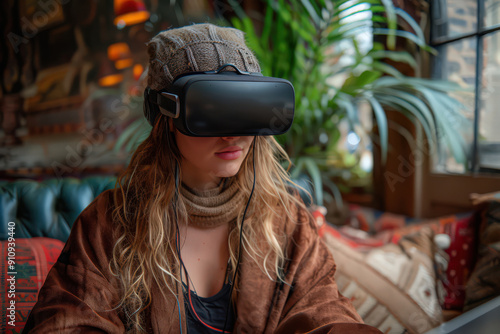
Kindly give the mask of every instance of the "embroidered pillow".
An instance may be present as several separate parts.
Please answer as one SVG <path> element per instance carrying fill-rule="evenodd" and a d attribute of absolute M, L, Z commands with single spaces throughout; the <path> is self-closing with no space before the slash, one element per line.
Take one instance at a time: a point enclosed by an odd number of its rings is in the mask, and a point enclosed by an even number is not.
<path fill-rule="evenodd" d="M 21 333 L 30 312 L 37 300 L 38 293 L 49 271 L 57 259 L 65 244 L 60 240 L 42 237 L 35 237 L 33 238 L 21 238 L 14 241 L 15 244 L 14 251 L 10 248 L 9 241 L 0 241 L 0 247 L 2 256 L 0 262 L 1 284 L 0 302 L 3 310 L 2 314 L 0 333 Z M 9 259 L 14 261 L 13 267 L 9 267 Z"/>
<path fill-rule="evenodd" d="M 442 313 L 438 296 L 443 296 L 442 286 L 436 278 L 434 257 L 437 250 L 433 240 L 434 234 L 432 229 L 426 227 L 414 234 L 402 237 L 397 244 L 390 243 L 380 247 L 362 250 L 350 246 L 340 238 L 337 231 L 328 226 L 323 236 L 323 240 L 332 252 L 337 265 L 337 271 L 335 276 L 340 292 L 350 299 L 365 323 L 376 327 L 383 332 L 402 333 L 406 330 L 411 333 L 423 333 L 439 325 L 442 321 Z"/>
<path fill-rule="evenodd" d="M 370 208 L 361 207 L 356 205 L 349 205 L 352 214 L 347 225 L 340 228 L 344 235 L 350 226 L 372 232 L 370 238 L 365 237 L 365 240 L 377 240 L 383 244 L 390 243 L 397 243 L 402 236 L 415 233 L 425 226 L 432 228 L 435 234 L 447 234 L 451 240 L 449 246 L 445 251 L 449 257 L 449 261 L 445 277 L 442 279 L 446 293 L 443 303 L 442 308 L 451 312 L 446 312 L 446 316 L 457 316 L 457 312 L 461 312 L 464 305 L 465 295 L 465 289 L 471 272 L 474 267 L 477 232 L 477 219 L 474 212 L 470 212 L 454 215 L 445 216 L 433 219 L 417 219 L 383 212 Z M 476 201 L 493 198 L 494 194 L 476 195 Z M 347 234 L 352 237 L 352 233 Z"/>

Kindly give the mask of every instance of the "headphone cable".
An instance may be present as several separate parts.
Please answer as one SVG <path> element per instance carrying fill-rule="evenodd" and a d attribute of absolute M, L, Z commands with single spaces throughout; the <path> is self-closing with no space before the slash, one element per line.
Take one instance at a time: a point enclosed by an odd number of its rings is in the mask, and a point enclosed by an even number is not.
<path fill-rule="evenodd" d="M 181 264 L 183 262 L 182 261 L 180 257 L 180 246 L 179 229 L 177 215 L 177 211 L 178 189 L 179 178 L 178 171 L 178 164 L 176 160 L 175 163 L 175 188 L 173 204 L 174 217 L 176 224 L 176 245 L 177 255 L 180 260 Z M 182 334 L 182 320 L 180 304 L 179 299 L 176 295 L 174 295 L 176 299 L 178 306 L 179 319 L 180 333 Z M 182 281 L 182 277 L 181 275 L 181 279 Z M 182 270 L 181 273 L 182 275 Z"/>
<path fill-rule="evenodd" d="M 236 277 L 238 273 L 238 270 L 241 258 L 242 240 L 243 230 L 243 226 L 246 214 L 249 204 L 254 192 L 256 182 L 255 163 L 255 147 L 256 137 L 254 137 L 252 148 L 252 153 L 253 175 L 253 183 L 251 192 L 244 211 L 240 227 L 238 258 L 236 265 L 232 283 L 230 292 L 229 296 L 228 305 L 226 312 L 226 316 L 222 334 L 226 333 L 225 328 L 226 330 L 228 316 L 231 305 L 232 295 L 234 286 L 236 283 Z"/>

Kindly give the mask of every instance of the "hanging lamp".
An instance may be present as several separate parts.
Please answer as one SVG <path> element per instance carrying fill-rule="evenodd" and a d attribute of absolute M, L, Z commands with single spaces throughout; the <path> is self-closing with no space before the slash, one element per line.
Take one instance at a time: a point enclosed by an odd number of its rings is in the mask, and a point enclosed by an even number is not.
<path fill-rule="evenodd" d="M 114 0 L 114 8 L 115 16 L 114 23 L 117 27 L 122 28 L 126 26 L 132 25 L 144 22 L 150 18 L 150 14 L 147 10 L 143 1 L 141 0 Z"/>

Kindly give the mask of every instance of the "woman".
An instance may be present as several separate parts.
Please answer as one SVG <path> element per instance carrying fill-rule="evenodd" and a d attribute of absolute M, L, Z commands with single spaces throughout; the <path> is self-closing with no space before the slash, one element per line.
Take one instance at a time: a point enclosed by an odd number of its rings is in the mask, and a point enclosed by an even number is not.
<path fill-rule="evenodd" d="M 289 188 L 290 179 L 278 160 L 287 156 L 273 138 L 268 136 L 244 137 L 189 137 L 180 132 L 169 117 L 160 114 L 152 120 L 153 128 L 149 137 L 139 146 L 126 170 L 119 176 L 116 189 L 101 194 L 77 219 L 61 255 L 48 276 L 26 326 L 26 332 L 69 332 L 73 331 L 119 333 L 127 332 L 170 333 L 304 333 L 312 330 L 316 333 L 370 331 L 379 332 L 364 324 L 347 299 L 339 294 L 334 279 L 335 265 L 333 259 L 319 238 L 311 217 L 300 198 Z M 260 72 L 258 62 L 246 45 L 241 31 L 207 24 L 200 24 L 161 32 L 148 43 L 149 60 L 148 87 L 158 91 L 168 89 L 177 76 L 188 73 L 215 70 L 227 62 L 246 72 Z"/>

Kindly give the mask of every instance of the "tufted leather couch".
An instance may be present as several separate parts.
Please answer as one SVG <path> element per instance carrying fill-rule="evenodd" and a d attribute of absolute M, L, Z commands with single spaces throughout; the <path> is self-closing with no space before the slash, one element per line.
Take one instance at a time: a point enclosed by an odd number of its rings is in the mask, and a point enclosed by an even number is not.
<path fill-rule="evenodd" d="M 66 242 L 73 224 L 80 213 L 103 191 L 114 187 L 116 178 L 111 176 L 95 176 L 82 179 L 70 178 L 51 179 L 43 181 L 21 180 L 10 182 L 0 180 L 0 240 L 6 240 L 8 236 L 8 222 L 15 222 L 15 238 L 47 237 L 57 239 Z"/>

